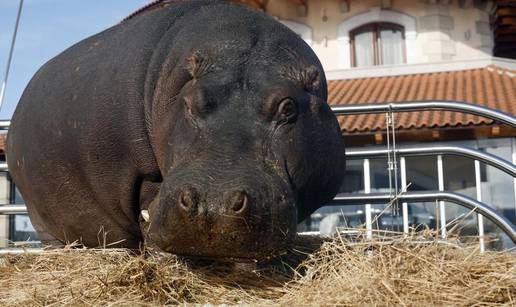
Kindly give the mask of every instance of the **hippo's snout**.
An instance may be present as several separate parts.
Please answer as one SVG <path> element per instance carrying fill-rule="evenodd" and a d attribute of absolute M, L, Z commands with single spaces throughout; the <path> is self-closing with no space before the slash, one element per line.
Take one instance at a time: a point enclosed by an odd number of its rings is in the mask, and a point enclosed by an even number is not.
<path fill-rule="evenodd" d="M 286 250 L 296 232 L 297 212 L 294 199 L 287 186 L 278 178 L 269 177 L 256 180 L 251 184 L 240 183 L 246 178 L 234 178 L 213 184 L 195 182 L 183 184 L 177 182 L 182 179 L 170 180 L 170 184 L 164 183 L 160 191 L 159 199 L 149 206 L 149 223 L 148 238 L 162 250 L 180 255 L 209 258 L 240 259 L 258 260 L 275 256 Z"/>
<path fill-rule="evenodd" d="M 232 191 L 225 193 L 225 204 L 228 208 L 231 213 L 234 214 L 240 215 L 244 213 L 248 207 L 249 199 L 248 194 L 244 191 Z"/>
<path fill-rule="evenodd" d="M 179 209 L 183 211 L 183 213 L 193 218 L 205 215 L 211 209 L 208 203 L 200 201 L 200 194 L 195 187 L 184 187 L 179 193 L 177 204 Z M 221 204 L 221 212 L 229 215 L 238 216 L 243 216 L 248 208 L 250 200 L 248 193 L 242 190 L 225 191 Z"/>

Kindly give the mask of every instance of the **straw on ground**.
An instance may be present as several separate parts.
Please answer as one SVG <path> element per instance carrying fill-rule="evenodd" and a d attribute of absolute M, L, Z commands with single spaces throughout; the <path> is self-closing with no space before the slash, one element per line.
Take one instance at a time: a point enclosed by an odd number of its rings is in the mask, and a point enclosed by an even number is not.
<path fill-rule="evenodd" d="M 426 241 L 422 245 L 420 237 L 404 238 L 400 237 L 370 241 L 350 241 L 338 237 L 326 242 L 314 253 L 304 256 L 305 260 L 293 271 L 289 271 L 289 267 L 295 267 L 303 256 L 303 251 L 312 252 L 315 239 L 301 238 L 290 254 L 275 262 L 256 266 L 255 270 L 236 269 L 230 265 L 210 262 L 194 262 L 169 255 L 151 252 L 141 255 L 135 255 L 125 250 L 56 250 L 38 254 L 5 257 L 0 265 L 0 305 L 22 306 L 103 305 L 152 305 L 194 303 L 271 305 L 377 305 L 381 306 L 452 305 L 516 305 L 516 255 L 512 252 L 487 252 L 481 255 L 476 246 L 460 246 Z"/>

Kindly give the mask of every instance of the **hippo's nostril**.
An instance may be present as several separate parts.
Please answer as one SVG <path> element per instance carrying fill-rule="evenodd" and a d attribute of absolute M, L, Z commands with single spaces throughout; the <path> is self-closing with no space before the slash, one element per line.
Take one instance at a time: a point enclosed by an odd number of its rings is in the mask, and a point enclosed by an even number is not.
<path fill-rule="evenodd" d="M 235 213 L 239 213 L 243 212 L 246 208 L 248 204 L 248 197 L 246 193 L 242 192 L 236 192 L 234 196 L 231 201 L 230 206 L 231 210 Z"/>
<path fill-rule="evenodd" d="M 190 212 L 195 209 L 197 201 L 197 195 L 195 190 L 191 188 L 187 188 L 180 192 L 178 199 L 178 203 L 181 209 L 186 210 L 184 211 Z"/>

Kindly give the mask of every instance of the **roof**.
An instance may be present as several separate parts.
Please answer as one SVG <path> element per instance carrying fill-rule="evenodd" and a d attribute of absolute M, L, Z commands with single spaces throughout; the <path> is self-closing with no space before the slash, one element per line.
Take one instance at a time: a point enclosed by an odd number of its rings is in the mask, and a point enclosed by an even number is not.
<path fill-rule="evenodd" d="M 331 105 L 418 101 L 429 100 L 442 100 L 467 102 L 496 109 L 511 114 L 516 115 L 516 70 L 491 65 L 481 68 L 454 71 L 378 77 L 338 80 L 333 80 L 328 82 L 329 101 Z M 437 111 L 421 111 L 423 112 L 400 113 L 396 116 L 396 129 L 405 129 L 466 126 L 490 124 L 494 121 L 476 116 L 453 112 Z M 346 132 L 362 132 L 379 130 L 385 128 L 385 116 L 381 114 L 366 114 L 368 115 L 342 116 L 338 118 L 342 130 Z"/>

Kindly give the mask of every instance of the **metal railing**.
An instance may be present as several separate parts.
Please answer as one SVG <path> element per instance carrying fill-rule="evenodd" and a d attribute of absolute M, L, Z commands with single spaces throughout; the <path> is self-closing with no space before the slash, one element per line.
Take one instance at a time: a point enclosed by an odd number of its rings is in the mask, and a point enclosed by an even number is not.
<path fill-rule="evenodd" d="M 516 177 L 516 166 L 513 164 L 497 156 L 478 150 L 462 146 L 419 146 L 417 147 L 410 147 L 395 149 L 396 153 L 401 156 L 420 156 L 444 154 L 456 155 L 470 158 L 481 161 L 498 169 L 503 171 L 513 177 Z M 360 158 L 371 158 L 385 156 L 389 153 L 389 149 L 385 148 L 380 148 L 376 149 L 346 150 L 346 157 L 355 159 Z"/>
<path fill-rule="evenodd" d="M 27 209 L 25 205 L 23 204 L 9 204 L 7 205 L 0 205 L 0 215 L 8 215 L 25 214 L 27 213 Z"/>
<path fill-rule="evenodd" d="M 0 130 L 8 130 L 10 126 L 10 120 L 0 120 Z"/>
<path fill-rule="evenodd" d="M 388 203 L 395 198 L 403 202 L 448 201 L 469 208 L 486 217 L 499 227 L 516 243 L 516 227 L 502 215 L 488 205 L 463 195 L 455 193 L 440 191 L 430 191 L 426 192 L 406 192 L 396 195 L 392 193 L 382 194 L 364 194 L 346 195 L 340 194 L 336 196 L 330 205 L 348 205 L 360 203 Z M 331 107 L 336 116 L 361 114 L 407 112 L 429 110 L 442 110 L 462 112 L 485 117 L 504 123 L 516 128 L 516 117 L 500 111 L 467 103 L 454 101 L 419 101 L 415 102 L 370 104 L 344 105 L 335 105 Z M 483 162 L 504 171 L 513 177 L 516 177 L 516 167 L 512 163 L 491 154 L 470 148 L 457 146 L 426 146 L 422 147 L 394 149 L 389 148 L 385 149 L 358 150 L 348 151 L 345 155 L 350 158 L 361 158 L 387 155 L 391 152 L 395 155 L 406 156 L 440 154 L 449 154 L 469 157 Z M 27 212 L 25 205 L 18 204 L 14 205 L 0 205 L 0 214 L 18 214 Z M 38 252 L 42 249 L 21 249 L 0 249 L 0 254 L 11 253 L 17 253 L 26 251 L 33 252 Z M 2 120 L 0 124 L 0 130 L 7 130 L 10 124 L 10 120 Z M 0 171 L 8 171 L 7 164 L 3 163 L 0 166 Z"/>
<path fill-rule="evenodd" d="M 463 102 L 453 101 L 417 101 L 415 102 L 404 102 L 400 103 L 396 102 L 372 104 L 360 104 L 336 105 L 330 106 L 335 115 L 349 115 L 368 114 L 394 112 L 409 112 L 416 111 L 439 110 L 454 111 L 476 115 L 496 120 L 516 128 L 516 117 L 498 110 Z"/>
<path fill-rule="evenodd" d="M 42 248 L 27 247 L 25 248 L 0 248 L 0 256 L 3 255 L 13 255 L 29 253 L 40 253 L 44 251 L 44 249 Z"/>
<path fill-rule="evenodd" d="M 453 193 L 453 200 L 451 194 L 444 195 L 442 173 L 442 154 L 459 155 L 475 159 L 475 172 L 478 171 L 478 160 L 505 172 L 515 178 L 516 174 L 516 168 L 514 164 L 491 154 L 470 148 L 458 146 L 428 146 L 396 149 L 394 113 L 403 112 L 438 110 L 452 111 L 482 116 L 508 125 L 516 129 L 516 117 L 498 110 L 459 101 L 417 101 L 401 103 L 395 102 L 368 104 L 340 105 L 333 105 L 331 108 L 336 116 L 366 114 L 386 113 L 387 148 L 381 149 L 348 150 L 346 154 L 347 158 L 364 158 L 364 185 L 370 185 L 370 177 L 365 173 L 369 168 L 369 158 L 387 155 L 388 160 L 389 182 L 390 193 L 383 195 L 383 203 L 395 201 L 393 208 L 398 208 L 398 200 L 403 201 L 403 214 L 404 232 L 408 232 L 407 209 L 408 196 L 396 197 L 402 193 L 420 201 L 427 200 L 439 200 L 440 216 L 444 217 L 444 198 L 448 198 L 452 202 L 460 204 L 471 209 L 476 208 L 479 214 L 479 232 L 481 251 L 483 251 L 483 218 L 485 213 L 490 220 L 496 219 L 495 224 L 501 227 L 511 238 L 514 243 L 514 225 L 502 215 L 490 207 L 478 201 Z M 408 194 L 403 186 L 398 190 L 397 171 L 398 155 L 401 156 L 402 172 L 405 172 L 404 165 L 404 156 L 430 155 L 431 154 L 438 154 L 438 167 L 441 172 L 439 176 L 439 192 L 429 192 L 417 195 L 412 193 Z M 367 200 L 370 194 L 363 194 L 361 200 L 366 208 L 366 229 L 371 232 L 371 205 Z M 446 223 L 442 217 L 441 234 L 446 235 Z M 402 173 L 402 185 L 406 185 L 406 174 Z M 371 186 L 366 186 L 364 192 L 369 193 Z M 484 206 L 487 210 L 483 210 L 480 206 Z M 439 160 L 441 160 L 441 167 L 439 167 Z M 479 192 L 477 186 L 477 197 Z"/>
<path fill-rule="evenodd" d="M 509 236 L 512 241 L 516 244 L 516 227 L 507 219 L 493 208 L 483 203 L 461 194 L 451 192 L 435 191 L 426 191 L 424 192 L 408 192 L 400 194 L 396 196 L 400 201 L 407 202 L 413 202 L 446 201 L 460 205 L 481 214 L 498 226 Z M 330 204 L 334 206 L 351 205 L 356 205 L 357 203 L 382 204 L 388 203 L 392 199 L 392 195 L 388 193 L 376 194 L 340 194 L 336 196 Z"/>

